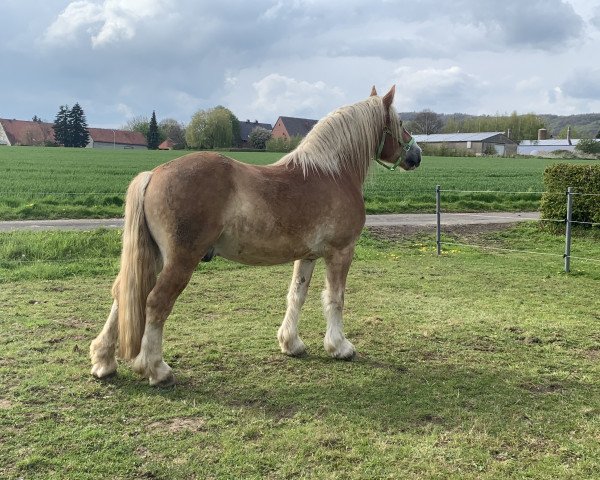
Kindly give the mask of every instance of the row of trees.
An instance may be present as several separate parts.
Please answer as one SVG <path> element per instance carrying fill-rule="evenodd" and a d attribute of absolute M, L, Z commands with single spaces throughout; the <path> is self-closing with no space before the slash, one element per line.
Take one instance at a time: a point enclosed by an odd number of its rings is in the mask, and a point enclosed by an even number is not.
<path fill-rule="evenodd" d="M 190 123 L 186 126 L 174 119 L 168 118 L 157 122 L 154 111 L 150 120 L 143 116 L 133 117 L 122 129 L 140 132 L 144 134 L 148 142 L 148 148 L 155 149 L 166 139 L 170 139 L 173 143 L 175 148 L 194 148 L 201 149 L 226 148 L 237 146 L 240 135 L 240 123 L 237 117 L 228 109 L 222 106 L 217 106 L 211 109 L 199 110 L 193 115 Z M 271 137 L 271 131 L 257 126 L 249 135 L 250 146 L 257 149 L 265 149 L 266 144 Z"/>
<path fill-rule="evenodd" d="M 438 114 L 429 110 L 423 110 L 415 115 L 411 121 L 407 123 L 407 128 L 414 134 L 427 134 L 466 132 L 476 132 L 497 131 L 510 132 L 510 138 L 518 142 L 522 140 L 537 138 L 538 130 L 546 127 L 543 120 L 538 116 L 532 113 L 524 114 L 519 114 L 515 111 L 509 115 L 479 116 L 460 115 L 455 117 L 451 116 L 445 120 Z M 567 127 L 565 127 L 556 135 L 556 138 L 567 138 Z M 581 137 L 575 129 L 571 127 L 571 138 L 577 138 Z M 595 137 L 600 139 L 600 130 Z"/>

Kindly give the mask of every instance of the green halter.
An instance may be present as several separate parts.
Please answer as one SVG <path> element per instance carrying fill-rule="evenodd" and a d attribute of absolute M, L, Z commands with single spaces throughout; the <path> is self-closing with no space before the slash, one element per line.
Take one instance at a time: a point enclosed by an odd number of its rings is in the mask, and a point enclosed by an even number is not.
<path fill-rule="evenodd" d="M 386 135 L 390 135 L 393 139 L 397 141 L 406 153 L 410 150 L 415 143 L 415 139 L 411 136 L 410 142 L 405 143 L 399 138 L 395 137 L 389 128 L 385 127 L 383 130 L 383 135 L 380 143 L 378 149 L 377 153 L 375 157 L 375 161 L 382 166 L 390 171 L 394 171 L 400 164 L 403 160 L 401 155 L 392 166 L 390 166 L 382 161 L 380 157 L 385 143 Z"/>

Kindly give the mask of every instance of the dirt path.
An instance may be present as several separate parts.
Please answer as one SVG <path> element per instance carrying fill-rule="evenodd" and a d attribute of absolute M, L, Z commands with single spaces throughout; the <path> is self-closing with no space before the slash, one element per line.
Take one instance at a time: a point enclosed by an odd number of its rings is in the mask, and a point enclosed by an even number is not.
<path fill-rule="evenodd" d="M 0 232 L 7 232 L 19 230 L 39 231 L 50 230 L 92 230 L 98 228 L 121 228 L 123 224 L 123 219 L 67 219 L 63 220 L 40 220 L 0 221 Z M 539 212 L 494 212 L 492 213 L 443 213 L 441 217 L 441 226 L 449 226 L 506 225 L 523 221 L 539 219 Z M 376 229 L 394 227 L 394 229 L 413 231 L 435 228 L 436 222 L 436 214 L 388 214 L 384 215 L 367 215 L 366 227 Z"/>

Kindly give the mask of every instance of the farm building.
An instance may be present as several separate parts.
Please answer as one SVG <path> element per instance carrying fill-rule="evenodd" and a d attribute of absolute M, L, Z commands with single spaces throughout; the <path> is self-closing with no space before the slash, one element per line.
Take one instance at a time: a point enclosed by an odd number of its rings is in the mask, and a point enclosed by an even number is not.
<path fill-rule="evenodd" d="M 517 142 L 512 140 L 502 132 L 480 132 L 476 133 L 464 133 L 442 134 L 420 135 L 413 135 L 416 142 L 422 146 L 445 147 L 456 150 L 462 150 L 477 155 L 481 155 L 485 153 L 492 152 L 498 155 L 513 155 L 517 153 Z"/>
<path fill-rule="evenodd" d="M 572 139 L 570 133 L 570 128 L 567 129 L 567 138 L 565 139 L 547 138 L 547 129 L 540 129 L 538 132 L 538 140 L 525 140 L 521 141 L 518 147 L 517 153 L 521 155 L 538 155 L 542 153 L 557 151 L 567 151 L 574 152 L 579 139 Z"/>
<path fill-rule="evenodd" d="M 90 141 L 86 148 L 107 148 L 130 149 L 147 149 L 147 142 L 145 136 L 139 132 L 129 131 L 114 129 L 92 128 L 87 128 L 90 135 Z"/>
<path fill-rule="evenodd" d="M 518 155 L 537 155 L 544 152 L 563 151 L 567 151 L 574 152 L 579 139 L 545 139 L 543 140 L 524 140 L 519 143 L 517 151 Z"/>
<path fill-rule="evenodd" d="M 307 119 L 291 117 L 286 117 L 280 116 L 273 127 L 272 136 L 275 138 L 281 137 L 288 138 L 295 136 L 305 137 L 308 133 L 318 121 L 318 120 Z"/>
<path fill-rule="evenodd" d="M 0 119 L 0 145 L 15 146 L 37 146 L 50 145 L 54 143 L 54 135 L 53 124 L 44 122 Z M 132 149 L 147 148 L 147 143 L 144 135 L 138 132 L 111 129 L 93 128 L 87 128 L 91 138 L 86 148 L 119 148 Z"/>
<path fill-rule="evenodd" d="M 249 146 L 248 143 L 250 134 L 254 129 L 258 127 L 263 128 L 270 131 L 273 130 L 271 124 L 264 123 L 260 123 L 257 121 L 252 122 L 248 120 L 244 122 L 240 121 L 239 123 L 240 127 L 240 137 L 238 140 L 238 147 L 245 147 Z"/>
<path fill-rule="evenodd" d="M 11 120 L 7 119 L 0 119 L 0 145 L 12 146 L 17 145 L 42 146 L 54 143 L 54 132 L 52 124 L 34 121 Z"/>

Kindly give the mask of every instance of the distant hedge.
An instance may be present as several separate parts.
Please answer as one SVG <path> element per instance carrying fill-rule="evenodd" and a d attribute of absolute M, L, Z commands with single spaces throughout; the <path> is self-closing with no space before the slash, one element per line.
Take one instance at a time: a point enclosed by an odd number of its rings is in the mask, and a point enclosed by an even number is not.
<path fill-rule="evenodd" d="M 567 209 L 566 191 L 571 186 L 574 193 L 583 194 L 595 194 L 593 195 L 574 195 L 572 205 L 572 220 L 578 222 L 585 222 L 600 223 L 600 165 L 562 164 L 555 164 L 546 168 L 543 175 L 545 190 L 541 200 L 541 218 L 546 219 L 566 219 Z"/>

